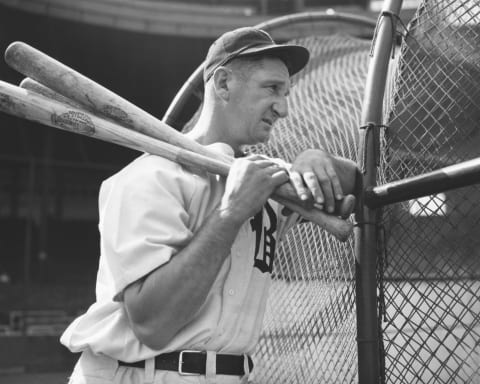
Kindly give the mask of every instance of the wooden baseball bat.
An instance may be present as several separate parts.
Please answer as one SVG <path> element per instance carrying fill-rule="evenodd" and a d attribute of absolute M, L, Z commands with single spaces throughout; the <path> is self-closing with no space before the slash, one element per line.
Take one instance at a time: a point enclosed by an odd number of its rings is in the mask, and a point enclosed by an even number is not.
<path fill-rule="evenodd" d="M 42 84 L 32 79 L 27 77 L 20 82 L 20 87 L 29 90 L 46 97 L 60 102 L 76 108 L 88 110 L 90 113 L 98 115 L 98 112 L 92 108 L 88 108 L 64 96 Z M 341 201 L 336 200 L 335 214 L 343 219 L 348 218 L 354 210 L 356 202 L 355 196 L 351 194 L 347 194 Z M 318 205 L 315 205 L 316 208 L 321 209 Z M 280 195 L 276 197 L 282 197 L 280 189 Z M 117 121 L 111 120 L 113 121 L 118 123 Z"/>
<path fill-rule="evenodd" d="M 233 158 L 215 153 L 204 146 L 187 137 L 125 99 L 44 53 L 22 42 L 15 42 L 10 44 L 5 53 L 5 60 L 13 68 L 50 89 L 75 102 L 92 112 L 106 117 L 133 130 L 196 153 L 215 158 L 231 164 Z M 280 196 L 291 201 L 310 209 L 313 205 L 312 199 L 306 202 L 300 200 L 297 194 L 291 185 L 287 183 L 278 188 L 276 193 Z M 338 203 L 336 211 L 341 217 L 347 217 L 353 211 L 354 197 L 350 196 Z M 354 191 L 355 178 L 356 174 L 353 170 L 349 172 L 337 172 L 339 176 L 343 176 L 341 183 L 344 191 Z M 338 159 L 336 166 L 345 170 L 352 166 L 346 160 Z"/>
<path fill-rule="evenodd" d="M 83 109 L 75 108 L 71 106 L 10 84 L 0 81 L 0 110 L 6 113 L 53 127 L 95 138 L 164 157 L 177 162 L 194 167 L 199 167 L 210 172 L 226 176 L 231 165 L 219 160 L 177 147 L 132 130 L 90 113 Z M 341 241 L 346 241 L 352 232 L 352 224 L 335 216 L 327 214 L 317 209 L 307 209 L 288 200 L 281 196 L 271 196 L 289 208 L 296 211 L 306 219 L 313 222 L 322 227 Z"/>
<path fill-rule="evenodd" d="M 94 110 L 110 119 L 136 131 L 182 148 L 207 156 L 219 158 L 219 154 L 194 141 L 187 138 L 182 134 L 122 97 L 42 52 L 22 42 L 14 42 L 9 45 L 5 52 L 5 60 L 12 68 L 64 96 L 76 102 L 90 110 Z M 232 163 L 233 159 L 226 155 L 224 161 Z"/>
<path fill-rule="evenodd" d="M 48 87 L 28 77 L 25 77 L 18 86 L 21 88 L 35 92 L 35 93 L 46 97 L 78 109 L 84 109 L 94 114 L 99 114 L 91 108 L 80 104 L 69 98 L 64 96 Z"/>

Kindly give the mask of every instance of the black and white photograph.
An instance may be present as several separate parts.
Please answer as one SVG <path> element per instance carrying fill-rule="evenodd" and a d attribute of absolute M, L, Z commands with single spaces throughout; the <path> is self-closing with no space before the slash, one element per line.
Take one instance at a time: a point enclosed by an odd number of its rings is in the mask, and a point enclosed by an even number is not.
<path fill-rule="evenodd" d="M 0 329 L 0 383 L 9 384 L 480 384 L 480 75 L 480 1 L 471 0 L 0 0 Z"/>

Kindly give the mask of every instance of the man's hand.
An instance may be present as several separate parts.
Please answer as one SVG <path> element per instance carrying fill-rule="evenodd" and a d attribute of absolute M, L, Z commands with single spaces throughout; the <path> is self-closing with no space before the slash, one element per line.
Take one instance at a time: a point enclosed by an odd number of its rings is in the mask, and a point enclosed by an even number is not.
<path fill-rule="evenodd" d="M 287 172 L 277 164 L 259 155 L 254 155 L 244 158 L 236 159 L 232 165 L 226 183 L 225 191 L 219 208 L 222 213 L 226 214 L 242 223 L 250 217 L 254 216 L 263 206 L 276 187 L 284 183 L 290 181 Z"/>
<path fill-rule="evenodd" d="M 315 204 L 325 207 L 327 212 L 333 213 L 335 209 L 335 200 L 341 200 L 344 195 L 340 181 L 334 166 L 333 157 L 325 151 L 318 149 L 311 149 L 300 153 L 294 161 L 290 173 L 290 180 L 297 193 L 302 200 L 307 200 L 313 197 Z"/>

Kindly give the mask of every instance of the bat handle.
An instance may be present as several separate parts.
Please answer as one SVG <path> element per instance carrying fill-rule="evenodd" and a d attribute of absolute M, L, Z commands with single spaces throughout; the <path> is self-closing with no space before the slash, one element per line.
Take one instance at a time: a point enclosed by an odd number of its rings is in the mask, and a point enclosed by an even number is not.
<path fill-rule="evenodd" d="M 296 212 L 302 216 L 305 219 L 316 224 L 333 235 L 338 240 L 342 242 L 346 242 L 353 232 L 353 224 L 350 222 L 333 215 L 330 215 L 318 209 L 308 209 L 287 199 L 276 194 L 274 194 L 273 199 L 291 210 Z"/>

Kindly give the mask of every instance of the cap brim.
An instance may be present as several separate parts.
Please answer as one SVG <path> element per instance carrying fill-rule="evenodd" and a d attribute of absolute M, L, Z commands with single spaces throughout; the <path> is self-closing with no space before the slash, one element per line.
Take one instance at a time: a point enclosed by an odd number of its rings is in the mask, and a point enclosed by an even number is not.
<path fill-rule="evenodd" d="M 291 44 L 273 44 L 271 45 L 266 45 L 258 47 L 254 47 L 244 50 L 237 57 L 249 55 L 265 54 L 277 57 L 285 62 L 289 71 L 290 77 L 297 73 L 305 67 L 310 57 L 309 50 L 302 46 Z"/>

